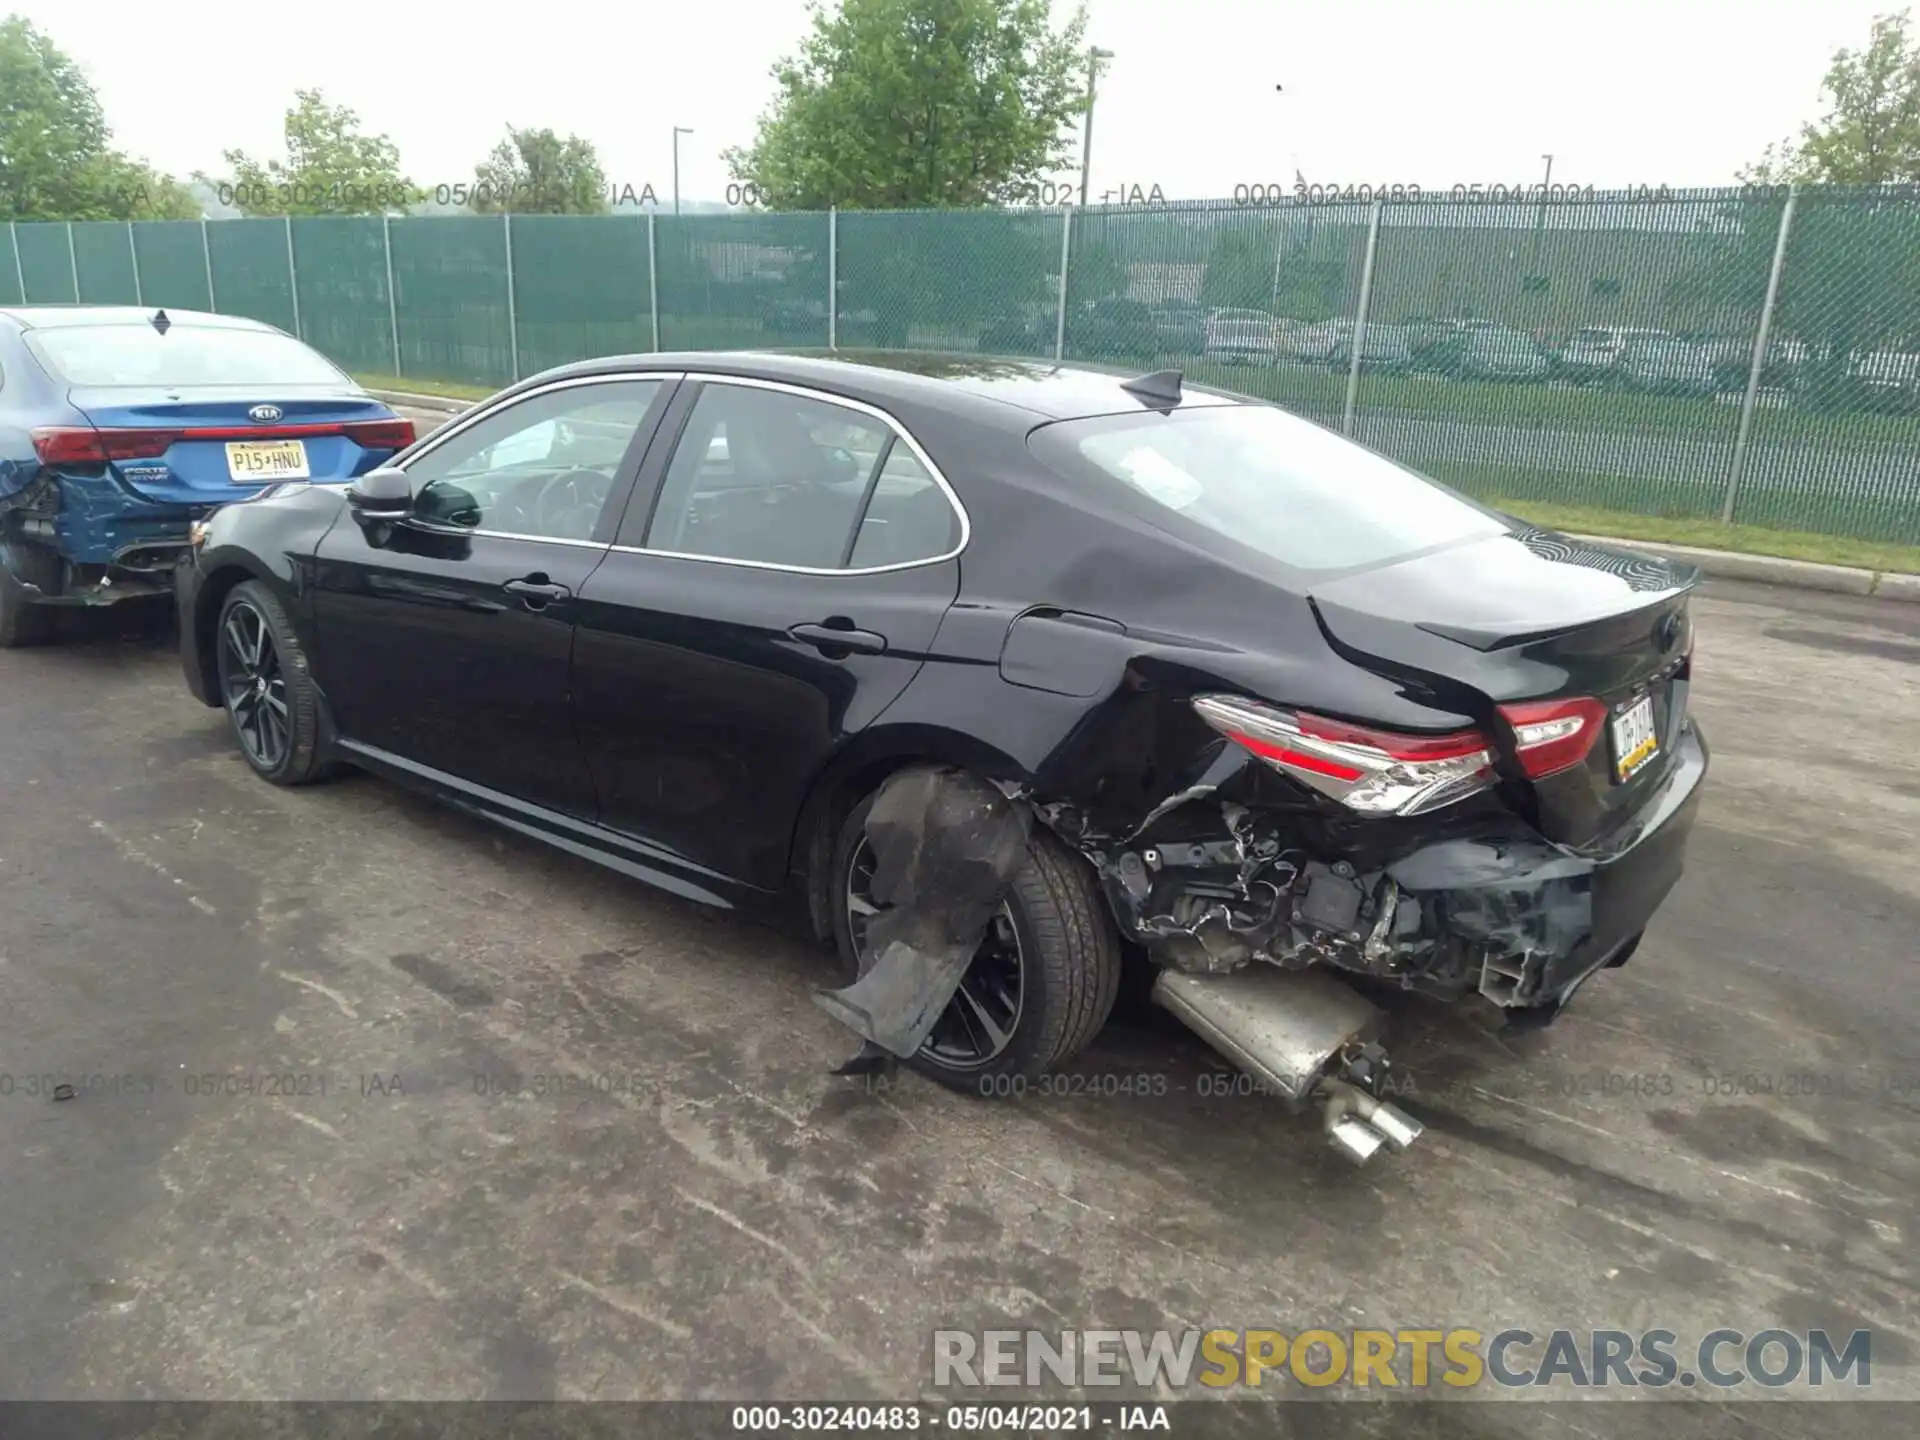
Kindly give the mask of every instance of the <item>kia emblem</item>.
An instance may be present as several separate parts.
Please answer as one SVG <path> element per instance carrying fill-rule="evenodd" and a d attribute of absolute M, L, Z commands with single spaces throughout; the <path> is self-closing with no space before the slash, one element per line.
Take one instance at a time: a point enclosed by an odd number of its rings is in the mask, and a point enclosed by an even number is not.
<path fill-rule="evenodd" d="M 281 420 L 284 414 L 280 407 L 270 404 L 262 404 L 252 407 L 248 412 L 249 418 L 256 423 L 269 423 Z"/>

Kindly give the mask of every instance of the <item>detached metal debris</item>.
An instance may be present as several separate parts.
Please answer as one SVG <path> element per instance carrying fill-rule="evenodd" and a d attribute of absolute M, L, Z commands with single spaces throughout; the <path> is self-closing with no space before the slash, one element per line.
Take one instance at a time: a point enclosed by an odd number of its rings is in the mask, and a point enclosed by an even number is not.
<path fill-rule="evenodd" d="M 869 1046 L 844 1069 L 848 1074 L 872 1067 L 876 1050 L 901 1059 L 912 1056 L 926 1039 L 958 987 L 1026 854 L 1031 818 L 1028 808 L 988 781 L 959 769 L 914 768 L 897 772 L 879 789 L 864 826 L 876 860 L 872 897 L 883 907 L 867 934 L 873 962 L 851 986 L 814 995 L 821 1007 L 860 1034 Z"/>

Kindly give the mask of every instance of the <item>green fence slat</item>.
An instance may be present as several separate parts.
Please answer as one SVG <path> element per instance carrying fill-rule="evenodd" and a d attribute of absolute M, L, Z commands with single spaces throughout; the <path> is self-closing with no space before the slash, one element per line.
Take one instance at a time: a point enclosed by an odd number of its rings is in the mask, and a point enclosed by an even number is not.
<path fill-rule="evenodd" d="M 503 385 L 513 380 L 512 339 L 507 306 L 506 234 L 499 217 L 456 217 L 397 220 L 390 225 L 394 281 L 403 374 L 465 383 Z"/>
<path fill-rule="evenodd" d="M 1062 222 L 1059 210 L 1013 212 L 843 212 L 838 218 L 839 345 L 1039 357 L 1052 357 L 1056 327 Z"/>
<path fill-rule="evenodd" d="M 513 254 L 517 332 L 522 374 L 527 376 L 578 359 L 643 352 L 652 349 L 652 316 L 649 290 L 647 219 L 643 216 L 519 215 L 513 221 Z"/>
<path fill-rule="evenodd" d="M 15 226 L 11 224 L 0 230 L 0 301 L 11 304 L 25 303 L 25 296 L 22 287 L 14 236 Z"/>
<path fill-rule="evenodd" d="M 140 298 L 137 287 L 131 233 L 126 222 L 96 221 L 74 223 L 74 260 L 78 275 L 79 300 L 91 304 L 136 304 Z"/>
<path fill-rule="evenodd" d="M 1769 367 L 1736 499 L 1735 519 L 1774 527 L 1920 544 L 1920 194 L 1907 190 L 1823 190 L 1799 195 L 1792 220 L 1769 344 Z M 1748 249 L 1772 253 L 1782 206 L 1777 201 L 1755 217 Z"/>
<path fill-rule="evenodd" d="M 73 252 L 69 249 L 68 227 L 65 223 L 36 222 L 19 224 L 16 229 L 21 274 L 24 278 L 25 302 L 30 304 L 73 303 L 77 298 L 73 269 Z"/>
<path fill-rule="evenodd" d="M 213 274 L 214 295 L 219 313 L 244 316 L 275 326 L 291 334 L 296 330 L 293 291 L 288 259 L 286 222 L 282 219 L 262 218 L 209 222 L 206 233 Z"/>
<path fill-rule="evenodd" d="M 349 370 L 385 374 L 393 370 L 393 341 L 386 275 L 383 219 L 377 216 L 296 218 L 293 222 L 293 240 L 297 272 L 301 334 L 304 340 Z"/>
<path fill-rule="evenodd" d="M 828 216 L 824 214 L 733 214 L 697 216 L 659 216 L 656 221 L 657 271 L 662 349 L 816 348 L 828 345 Z"/>
<path fill-rule="evenodd" d="M 207 258 L 199 222 L 147 221 L 133 224 L 133 240 L 143 304 L 154 307 L 206 311 L 215 308 L 208 290 Z"/>

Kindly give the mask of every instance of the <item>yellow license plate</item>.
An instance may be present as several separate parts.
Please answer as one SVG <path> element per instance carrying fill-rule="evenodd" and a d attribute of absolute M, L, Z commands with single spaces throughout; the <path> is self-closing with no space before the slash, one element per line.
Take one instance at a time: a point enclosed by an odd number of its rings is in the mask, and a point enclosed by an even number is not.
<path fill-rule="evenodd" d="M 235 483 L 260 483 L 277 480 L 310 478 L 310 472 L 304 443 L 298 440 L 229 442 L 226 447 L 230 478 Z"/>
<path fill-rule="evenodd" d="M 1642 695 L 1612 719 L 1612 727 L 1617 779 L 1623 782 L 1632 777 L 1658 754 L 1658 737 L 1651 697 Z"/>

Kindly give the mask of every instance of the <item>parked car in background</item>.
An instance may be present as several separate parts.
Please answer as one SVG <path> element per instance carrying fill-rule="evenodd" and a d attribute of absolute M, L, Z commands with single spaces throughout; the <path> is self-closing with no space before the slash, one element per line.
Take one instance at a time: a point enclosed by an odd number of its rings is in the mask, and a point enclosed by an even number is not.
<path fill-rule="evenodd" d="M 1024 357 L 1052 356 L 1055 349 L 1057 317 L 1051 307 L 1028 304 L 1011 309 L 987 322 L 981 329 L 977 343 L 978 350 L 985 354 Z"/>
<path fill-rule="evenodd" d="M 0 308 L 0 647 L 51 638 L 53 611 L 170 594 L 172 568 L 188 546 L 190 526 L 215 508 L 283 480 L 346 481 L 412 444 L 415 428 L 318 353 L 273 327 L 242 318 L 181 310 L 69 305 Z"/>
<path fill-rule="evenodd" d="M 1250 309 L 1222 308 L 1211 311 L 1207 318 L 1203 358 L 1221 364 L 1273 366 L 1277 359 L 1277 320 L 1270 312 Z"/>
<path fill-rule="evenodd" d="M 296 786 L 345 761 L 693 901 L 734 907 L 795 893 L 850 984 L 815 999 L 878 1050 L 968 1094 L 1018 1093 L 990 1081 L 1053 1072 L 1094 1039 L 1114 1006 L 1124 952 L 1143 959 L 1155 1000 L 1300 1109 L 1318 1106 L 1332 1143 L 1355 1161 L 1417 1139 L 1421 1126 L 1389 1102 L 1369 985 L 1498 1008 L 1517 1031 L 1549 1024 L 1593 978 L 1627 962 L 1680 872 L 1709 757 L 1690 708 L 1694 566 L 1583 542 L 1510 519 L 1277 406 L 1152 375 L 921 355 L 817 358 L 711 352 L 613 357 L 550 370 L 493 397 L 349 488 L 291 482 L 214 514 L 176 578 L 182 667 L 193 695 L 225 713 L 244 760 L 266 782 Z M 556 447 L 561 432 L 593 433 L 592 447 Z"/>
<path fill-rule="evenodd" d="M 1363 371 L 1387 373 L 1405 373 L 1412 368 L 1413 358 L 1407 332 L 1403 327 L 1371 324 L 1364 329 L 1361 341 L 1361 367 Z M 1350 368 L 1353 350 L 1350 330 L 1336 340 L 1327 353 L 1326 362 L 1330 369 L 1343 372 Z"/>
<path fill-rule="evenodd" d="M 1473 318 L 1458 319 L 1419 318 L 1402 322 L 1407 334 L 1412 370 L 1453 376 L 1462 373 L 1466 353 L 1475 335 L 1484 332 L 1500 332 L 1505 328 L 1493 321 Z"/>
<path fill-rule="evenodd" d="M 1904 410 L 1920 405 L 1920 351 L 1881 350 L 1857 355 L 1850 362 L 1849 375 L 1869 408 Z"/>
<path fill-rule="evenodd" d="M 768 301 L 762 312 L 762 325 L 769 335 L 783 338 L 792 337 L 826 337 L 829 323 L 828 308 L 823 300 L 789 300 Z"/>
<path fill-rule="evenodd" d="M 1207 310 L 1197 302 L 1180 300 L 1167 300 L 1150 305 L 1154 333 L 1161 351 L 1169 354 L 1189 356 L 1202 354 L 1207 339 Z"/>
<path fill-rule="evenodd" d="M 1626 345 L 1620 357 L 1617 372 L 1620 383 L 1632 388 L 1655 393 L 1701 395 L 1714 393 L 1719 387 L 1711 350 L 1704 345 L 1669 335 L 1635 338 Z"/>
<path fill-rule="evenodd" d="M 1077 358 L 1095 361 L 1150 360 L 1161 350 L 1156 316 L 1146 302 L 1123 298 L 1108 298 L 1096 302 L 1084 312 L 1069 317 L 1066 340 L 1069 353 Z"/>
<path fill-rule="evenodd" d="M 1557 376 L 1577 384 L 1611 381 L 1616 378 L 1622 353 L 1628 344 L 1639 339 L 1656 339 L 1664 337 L 1667 332 L 1657 329 L 1613 326 L 1587 326 L 1576 331 L 1553 359 L 1553 368 Z"/>
<path fill-rule="evenodd" d="M 1551 363 L 1542 348 L 1533 337 L 1521 331 L 1498 328 L 1477 328 L 1464 332 L 1456 373 L 1464 377 L 1492 380 L 1537 380 L 1546 378 L 1551 372 Z"/>
<path fill-rule="evenodd" d="M 1722 392 L 1744 391 L 1751 376 L 1755 338 L 1752 334 L 1711 336 L 1700 340 L 1714 369 L 1716 389 Z M 1760 381 L 1763 389 L 1798 391 L 1803 382 L 1812 351 L 1804 341 L 1776 336 L 1770 339 Z"/>

